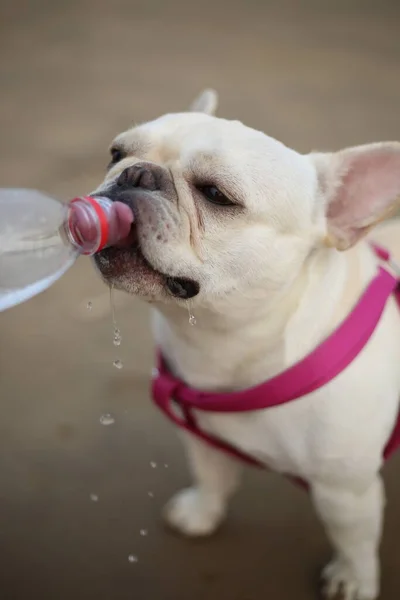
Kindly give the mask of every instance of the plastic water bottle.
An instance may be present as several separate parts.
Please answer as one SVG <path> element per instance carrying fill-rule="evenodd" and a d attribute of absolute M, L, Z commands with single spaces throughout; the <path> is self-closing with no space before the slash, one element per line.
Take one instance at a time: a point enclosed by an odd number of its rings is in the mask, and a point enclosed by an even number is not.
<path fill-rule="evenodd" d="M 81 254 L 92 255 L 107 246 L 114 245 L 128 237 L 133 221 L 133 213 L 127 205 L 101 197 L 78 197 L 65 205 L 38 191 L 26 189 L 0 189 L 0 311 L 16 305 L 43 291 L 60 278 Z"/>

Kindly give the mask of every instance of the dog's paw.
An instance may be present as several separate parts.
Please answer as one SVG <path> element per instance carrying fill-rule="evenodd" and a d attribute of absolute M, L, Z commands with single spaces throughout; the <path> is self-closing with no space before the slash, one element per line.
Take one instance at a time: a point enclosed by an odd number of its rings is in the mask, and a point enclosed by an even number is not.
<path fill-rule="evenodd" d="M 359 582 L 355 576 L 344 562 L 339 559 L 333 559 L 325 568 L 322 573 L 323 587 L 323 593 L 324 597 L 330 600 L 336 599 L 345 600 L 377 600 L 379 593 L 376 582 L 371 581 Z"/>
<path fill-rule="evenodd" d="M 199 537 L 211 535 L 217 528 L 224 516 L 225 511 L 224 506 L 221 501 L 193 487 L 181 491 L 172 498 L 166 506 L 164 510 L 164 518 L 166 522 L 170 527 L 184 535 L 192 537 Z"/>

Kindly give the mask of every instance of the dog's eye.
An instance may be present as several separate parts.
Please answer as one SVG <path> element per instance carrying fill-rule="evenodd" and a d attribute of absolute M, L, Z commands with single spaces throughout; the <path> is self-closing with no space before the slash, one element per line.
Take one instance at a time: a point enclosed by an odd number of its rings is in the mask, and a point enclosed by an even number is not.
<path fill-rule="evenodd" d="M 225 206 L 232 206 L 235 204 L 231 200 L 224 195 L 216 186 L 210 185 L 205 185 L 207 186 L 202 186 L 198 188 L 208 201 L 218 205 Z"/>
<path fill-rule="evenodd" d="M 112 147 L 110 151 L 111 155 L 111 160 L 109 164 L 109 168 L 110 167 L 116 164 L 122 160 L 126 155 L 121 149 L 116 147 Z"/>

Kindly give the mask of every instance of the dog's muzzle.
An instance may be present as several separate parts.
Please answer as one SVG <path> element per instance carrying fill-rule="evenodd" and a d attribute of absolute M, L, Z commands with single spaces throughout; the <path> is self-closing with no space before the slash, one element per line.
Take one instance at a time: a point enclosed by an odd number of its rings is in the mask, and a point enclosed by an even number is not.
<path fill-rule="evenodd" d="M 177 194 L 173 180 L 169 170 L 164 167 L 148 162 L 140 162 L 126 168 L 104 194 L 113 201 L 118 201 L 129 205 L 135 216 L 140 213 L 137 203 L 139 198 L 143 199 L 143 192 L 151 202 L 151 194 L 160 194 L 167 203 L 175 204 L 178 200 Z M 165 285 L 171 295 L 182 300 L 188 300 L 198 295 L 200 290 L 199 283 L 189 278 L 172 276 L 166 273 L 160 273 L 165 279 Z M 135 224 L 127 241 L 132 246 L 138 245 L 138 237 Z"/>

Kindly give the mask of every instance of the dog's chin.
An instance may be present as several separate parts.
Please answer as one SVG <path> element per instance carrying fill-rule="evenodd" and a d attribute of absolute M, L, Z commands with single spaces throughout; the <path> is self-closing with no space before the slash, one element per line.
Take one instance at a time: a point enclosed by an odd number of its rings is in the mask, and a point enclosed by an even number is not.
<path fill-rule="evenodd" d="M 94 256 L 95 263 L 102 277 L 107 284 L 125 292 L 142 297 L 149 301 L 167 301 L 172 299 L 183 300 L 189 300 L 197 295 L 200 290 L 199 284 L 194 279 L 173 276 L 159 271 L 153 267 L 143 254 L 139 246 L 135 245 L 130 247 L 121 248 L 115 247 L 107 248 Z"/>
<path fill-rule="evenodd" d="M 95 255 L 95 263 L 102 277 L 106 283 L 116 288 L 131 294 L 147 297 L 150 299 L 157 299 L 162 297 L 165 292 L 165 281 L 163 275 L 152 267 L 149 262 L 145 259 L 139 247 L 119 248 L 112 247 L 106 249 Z"/>

